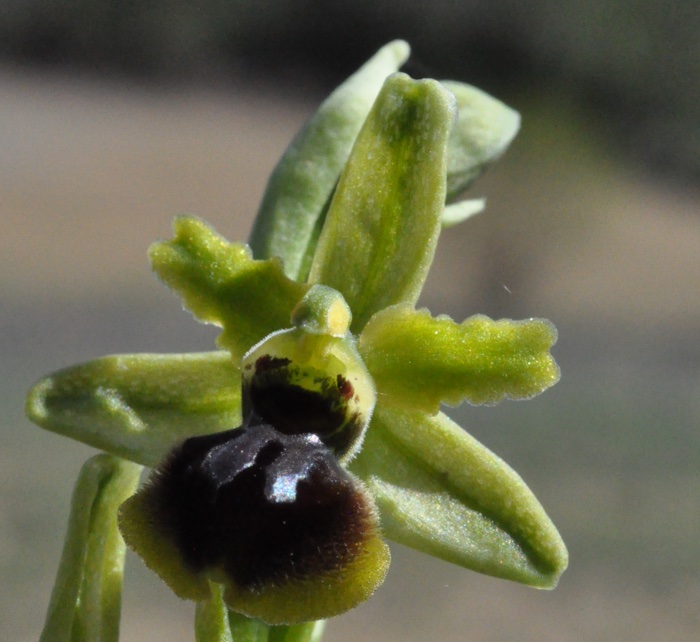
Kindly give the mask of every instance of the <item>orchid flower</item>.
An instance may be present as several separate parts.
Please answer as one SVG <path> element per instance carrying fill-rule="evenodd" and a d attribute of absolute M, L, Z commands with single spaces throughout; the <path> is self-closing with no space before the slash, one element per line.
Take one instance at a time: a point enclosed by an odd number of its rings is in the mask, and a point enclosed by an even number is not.
<path fill-rule="evenodd" d="M 180 597 L 197 601 L 196 640 L 318 640 L 324 620 L 361 604 L 380 586 L 389 568 L 389 539 L 475 571 L 542 588 L 554 588 L 569 559 L 560 535 L 520 476 L 439 410 L 443 404 L 489 404 L 532 397 L 557 382 L 560 372 L 550 353 L 557 332 L 547 320 L 493 320 L 477 314 L 460 323 L 416 307 L 442 229 L 483 209 L 483 200 L 454 201 L 508 145 L 519 128 L 518 114 L 481 91 L 460 83 L 412 79 L 397 70 L 408 57 L 408 45 L 399 41 L 388 44 L 328 98 L 292 143 L 272 175 L 248 245 L 229 242 L 197 217 L 177 217 L 172 239 L 155 243 L 150 250 L 152 268 L 200 321 L 222 327 L 216 351 L 198 354 L 109 356 L 50 375 L 33 387 L 27 402 L 28 415 L 39 425 L 105 451 L 88 465 L 78 483 L 64 555 L 44 631 L 46 639 L 117 639 L 124 544 L 118 533 Z M 142 465 L 154 468 L 146 484 L 134 492 Z"/>

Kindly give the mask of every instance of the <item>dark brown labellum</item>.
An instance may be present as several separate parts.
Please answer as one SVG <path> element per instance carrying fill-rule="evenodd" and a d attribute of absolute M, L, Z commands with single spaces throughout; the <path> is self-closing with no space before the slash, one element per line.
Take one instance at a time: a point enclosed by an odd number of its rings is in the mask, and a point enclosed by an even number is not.
<path fill-rule="evenodd" d="M 260 591 L 269 586 L 340 571 L 356 556 L 376 522 L 373 508 L 355 478 L 342 468 L 330 450 L 314 434 L 286 435 L 267 424 L 205 436 L 190 438 L 174 450 L 153 476 L 144 490 L 162 532 L 175 542 L 186 565 L 193 573 L 218 568 L 240 589 Z"/>

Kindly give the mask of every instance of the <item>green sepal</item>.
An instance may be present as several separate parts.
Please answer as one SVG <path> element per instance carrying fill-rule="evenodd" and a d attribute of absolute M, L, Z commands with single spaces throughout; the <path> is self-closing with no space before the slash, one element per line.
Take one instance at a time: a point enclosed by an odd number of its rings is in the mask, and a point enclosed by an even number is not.
<path fill-rule="evenodd" d="M 362 478 L 374 497 L 380 512 L 382 528 L 387 538 L 458 565 L 486 574 L 541 588 L 553 588 L 568 564 L 568 552 L 558 532 L 535 497 L 520 477 L 500 459 L 443 414 L 433 415 L 377 407 L 363 449 L 349 468 Z"/>
<path fill-rule="evenodd" d="M 401 304 L 378 312 L 366 326 L 359 339 L 360 353 L 374 379 L 379 396 L 387 404 L 436 413 L 440 403 L 455 405 L 465 400 L 473 404 L 494 404 L 503 399 L 527 399 L 555 384 L 559 378 L 559 369 L 549 351 L 557 337 L 556 328 L 548 321 L 536 318 L 523 321 L 494 320 L 482 315 L 475 315 L 458 324 L 446 316 L 432 317 L 427 310 L 415 310 L 410 305 Z"/>
<path fill-rule="evenodd" d="M 84 464 L 75 486 L 71 504 L 69 524 L 57 577 L 53 590 L 40 642 L 77 642 L 95 640 L 106 642 L 118 642 L 121 604 L 121 594 L 125 546 L 117 528 L 116 517 L 118 506 L 135 491 L 142 467 L 105 454 L 100 454 L 90 459 Z"/>
<path fill-rule="evenodd" d="M 481 90 L 466 84 L 454 81 L 444 81 L 442 84 L 455 95 L 458 107 L 458 120 L 449 137 L 447 163 L 447 202 L 454 200 L 485 170 L 488 165 L 499 158 L 517 134 L 520 126 L 520 117 L 517 112 Z"/>
<path fill-rule="evenodd" d="M 241 375 L 227 351 L 173 355 L 142 354 L 109 356 L 61 370 L 39 381 L 28 394 L 26 411 L 29 418 L 42 427 L 132 461 L 150 466 L 155 466 L 176 443 L 190 436 L 221 431 L 241 425 Z"/>
<path fill-rule="evenodd" d="M 270 178 L 249 241 L 256 258 L 280 257 L 283 261 L 285 273 L 291 278 L 304 281 L 303 260 L 317 236 L 315 232 L 359 131 L 386 77 L 397 70 L 407 60 L 410 50 L 408 44 L 402 41 L 394 41 L 383 47 L 364 65 L 330 95 L 289 146 Z"/>
<path fill-rule="evenodd" d="M 396 303 L 416 301 L 426 278 L 440 231 L 445 198 L 447 139 L 456 113 L 455 98 L 438 82 L 431 80 L 415 81 L 398 72 L 387 79 L 359 135 L 339 182 L 321 234 L 309 276 L 309 282 L 328 285 L 342 293 L 353 312 L 352 330 L 356 335 L 375 311 Z"/>
<path fill-rule="evenodd" d="M 253 260 L 250 248 L 243 244 L 229 242 L 196 217 L 183 216 L 175 219 L 174 226 L 175 237 L 171 240 L 154 243 L 149 250 L 152 268 L 163 281 L 181 296 L 186 307 L 201 321 L 222 327 L 223 331 L 217 340 L 217 345 L 230 351 L 234 359 L 240 359 L 247 350 L 273 331 L 289 326 L 291 311 L 309 287 L 286 278 L 280 259 Z"/>

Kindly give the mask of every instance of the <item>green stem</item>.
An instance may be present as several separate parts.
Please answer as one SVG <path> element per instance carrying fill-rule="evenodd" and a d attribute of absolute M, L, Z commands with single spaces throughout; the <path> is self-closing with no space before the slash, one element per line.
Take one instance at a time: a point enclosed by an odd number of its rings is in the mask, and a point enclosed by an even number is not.
<path fill-rule="evenodd" d="M 297 625 L 289 626 L 279 626 L 271 627 L 268 642 L 320 642 L 325 628 L 326 620 L 321 620 L 314 622 L 309 622 Z"/>
<path fill-rule="evenodd" d="M 223 599 L 223 590 L 221 585 L 211 583 L 212 598 L 205 602 L 201 602 L 197 604 L 195 616 L 195 636 L 196 642 L 320 642 L 325 626 L 325 621 L 311 622 L 288 626 L 269 626 L 257 620 L 229 611 Z"/>
<path fill-rule="evenodd" d="M 269 642 L 269 637 L 270 627 L 258 620 L 252 619 L 240 614 L 229 611 L 228 617 L 233 635 L 234 642 Z"/>
<path fill-rule="evenodd" d="M 83 466 L 74 490 L 68 528 L 58 572 L 40 641 L 45 642 L 117 642 L 119 637 L 119 625 L 121 605 L 121 593 L 125 546 L 117 527 L 117 511 L 120 504 L 135 491 L 142 467 L 110 455 L 102 454 L 89 459 Z"/>
<path fill-rule="evenodd" d="M 210 583 L 212 598 L 206 601 L 197 603 L 195 614 L 195 642 L 230 642 L 243 640 L 247 642 L 248 638 L 241 636 L 233 637 L 228 616 L 228 610 L 223 601 L 221 585 Z M 257 642 L 257 638 L 252 638 L 253 642 Z"/>

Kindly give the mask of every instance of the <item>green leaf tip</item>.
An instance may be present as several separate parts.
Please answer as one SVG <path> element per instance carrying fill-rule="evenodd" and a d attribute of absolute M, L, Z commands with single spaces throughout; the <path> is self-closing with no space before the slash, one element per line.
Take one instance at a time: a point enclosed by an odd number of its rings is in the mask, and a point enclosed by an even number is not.
<path fill-rule="evenodd" d="M 432 413 L 438 412 L 440 402 L 455 405 L 465 400 L 473 404 L 494 404 L 504 399 L 528 399 L 558 382 L 560 370 L 549 351 L 557 337 L 556 328 L 547 320 L 531 319 L 524 321 L 492 320 L 482 315 L 474 315 L 459 325 L 446 316 L 432 317 L 427 310 L 416 311 L 409 305 L 397 305 L 377 313 L 364 329 L 359 342 L 360 352 L 374 378 L 378 393 L 386 396 L 387 403 L 408 408 L 419 408 Z"/>
<path fill-rule="evenodd" d="M 367 484 L 377 503 L 385 537 L 472 570 L 540 588 L 554 588 L 568 563 L 568 552 L 558 532 L 535 497 L 520 477 L 504 462 L 441 413 L 431 416 L 421 413 L 378 407 L 367 435 L 365 446 L 350 468 Z"/>
<path fill-rule="evenodd" d="M 273 331 L 289 326 L 291 311 L 310 286 L 298 283 L 286 277 L 280 259 L 254 260 L 250 249 L 244 244 L 229 242 L 202 221 L 194 217 L 178 217 L 174 224 L 175 237 L 171 240 L 158 242 L 152 245 L 149 252 L 152 268 L 162 280 L 182 297 L 186 307 L 201 321 L 222 327 L 223 331 L 217 341 L 219 346 L 230 351 L 234 359 L 240 359 L 247 350 Z"/>
<path fill-rule="evenodd" d="M 352 332 L 358 333 L 373 313 L 387 306 L 404 301 L 414 303 L 422 289 L 434 252 L 440 230 L 445 197 L 446 155 L 447 140 L 456 112 L 455 98 L 439 82 L 431 80 L 415 81 L 400 72 L 387 79 L 359 135 L 336 189 L 317 248 L 309 276 L 309 282 L 328 285 L 342 293 L 353 312 Z"/>

